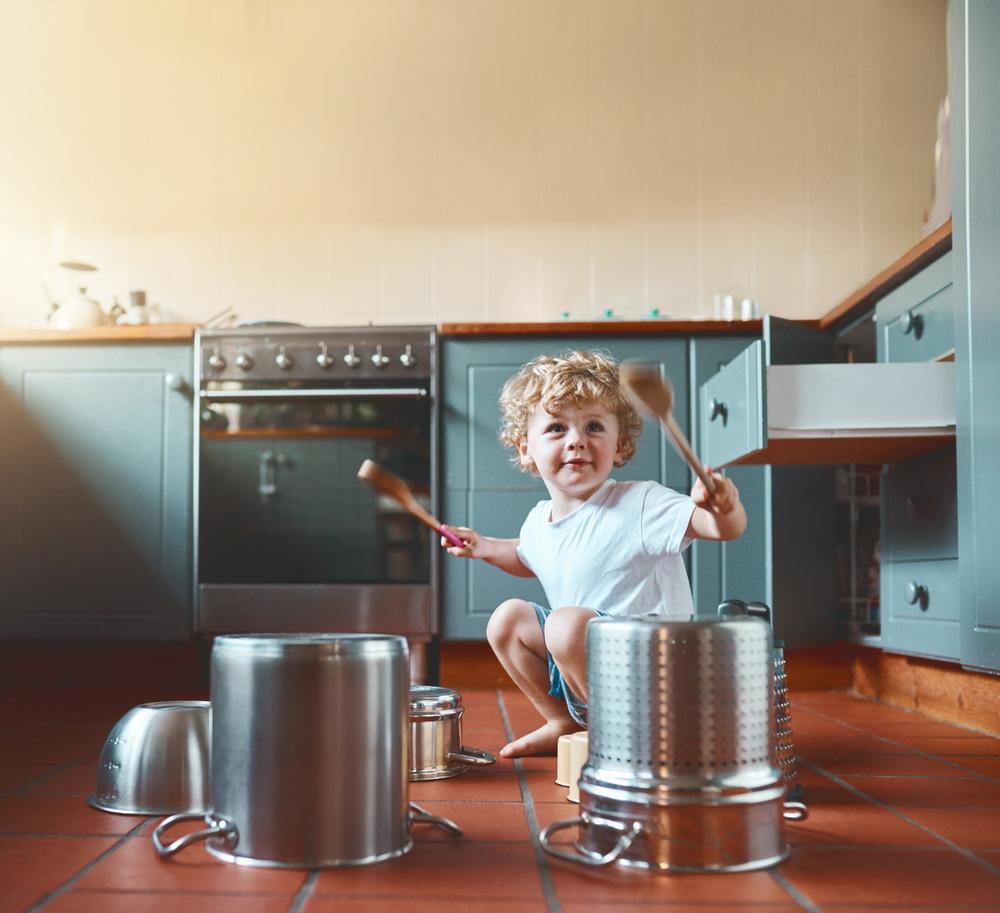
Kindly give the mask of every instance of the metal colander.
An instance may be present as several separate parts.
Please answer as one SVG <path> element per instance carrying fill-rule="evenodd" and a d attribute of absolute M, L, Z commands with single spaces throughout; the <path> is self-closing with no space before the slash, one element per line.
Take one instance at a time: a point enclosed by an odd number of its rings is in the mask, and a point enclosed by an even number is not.
<path fill-rule="evenodd" d="M 773 865 L 788 856 L 781 825 L 785 785 L 776 754 L 772 637 L 769 624 L 753 618 L 720 618 L 681 622 L 652 616 L 634 619 L 599 618 L 588 625 L 589 758 L 580 775 L 580 817 L 550 825 L 542 835 L 543 846 L 554 855 L 596 866 L 611 862 L 663 871 L 743 871 Z M 578 840 L 570 853 L 548 839 L 557 830 L 578 825 Z"/>

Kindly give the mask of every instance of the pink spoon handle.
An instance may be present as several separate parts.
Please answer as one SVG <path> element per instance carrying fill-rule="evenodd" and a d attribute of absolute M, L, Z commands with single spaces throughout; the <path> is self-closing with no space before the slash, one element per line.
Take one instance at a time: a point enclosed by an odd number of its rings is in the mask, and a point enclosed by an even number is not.
<path fill-rule="evenodd" d="M 451 531 L 442 525 L 436 528 L 438 533 L 448 541 L 452 546 L 460 548 L 465 548 L 467 544 Z"/>

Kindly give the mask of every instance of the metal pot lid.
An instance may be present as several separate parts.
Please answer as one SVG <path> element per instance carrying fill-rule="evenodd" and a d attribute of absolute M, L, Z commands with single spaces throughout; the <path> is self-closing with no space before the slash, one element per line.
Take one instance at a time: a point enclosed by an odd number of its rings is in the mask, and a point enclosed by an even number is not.
<path fill-rule="evenodd" d="M 423 685 L 412 685 L 410 689 L 410 714 L 429 715 L 445 714 L 451 715 L 462 710 L 462 704 L 461 695 L 455 690 L 439 686 Z"/>

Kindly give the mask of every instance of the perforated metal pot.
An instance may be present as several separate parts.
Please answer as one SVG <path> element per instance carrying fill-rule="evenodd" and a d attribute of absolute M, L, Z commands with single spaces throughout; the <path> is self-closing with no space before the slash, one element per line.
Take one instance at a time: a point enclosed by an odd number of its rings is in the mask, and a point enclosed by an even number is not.
<path fill-rule="evenodd" d="M 463 774 L 472 766 L 487 766 L 495 763 L 495 756 L 482 750 L 462 745 L 461 720 L 464 710 L 460 694 L 452 689 L 438 686 L 414 685 L 410 687 L 409 722 L 410 728 L 409 751 L 409 780 L 416 781 L 449 778 Z"/>
<path fill-rule="evenodd" d="M 580 817 L 552 824 L 541 834 L 543 846 L 550 854 L 592 865 L 619 864 L 663 871 L 743 871 L 775 865 L 789 854 L 782 830 L 784 783 L 775 752 L 771 630 L 764 621 L 716 619 L 682 622 L 646 617 L 638 619 L 596 619 L 587 627 L 590 753 L 580 779 Z M 568 850 L 550 842 L 554 832 L 575 826 L 579 829 L 575 846 Z"/>

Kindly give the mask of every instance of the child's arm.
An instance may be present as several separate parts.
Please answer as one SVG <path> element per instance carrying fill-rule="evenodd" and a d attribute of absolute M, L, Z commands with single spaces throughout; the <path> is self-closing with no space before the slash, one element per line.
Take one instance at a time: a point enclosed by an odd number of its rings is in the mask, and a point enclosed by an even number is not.
<path fill-rule="evenodd" d="M 505 539 L 483 536 L 469 528 L 446 525 L 452 531 L 467 544 L 464 548 L 450 546 L 445 538 L 441 538 L 441 544 L 451 556 L 480 559 L 512 575 L 522 577 L 531 577 L 536 576 L 520 560 L 515 552 L 520 539 Z"/>
<path fill-rule="evenodd" d="M 686 537 L 714 540 L 728 540 L 735 539 L 743 533 L 747 524 L 746 514 L 739 497 L 738 489 L 732 481 L 719 473 L 707 469 L 716 485 L 716 494 L 711 497 L 701 480 L 697 480 L 691 492 L 691 496 L 696 505 L 688 525 Z"/>

